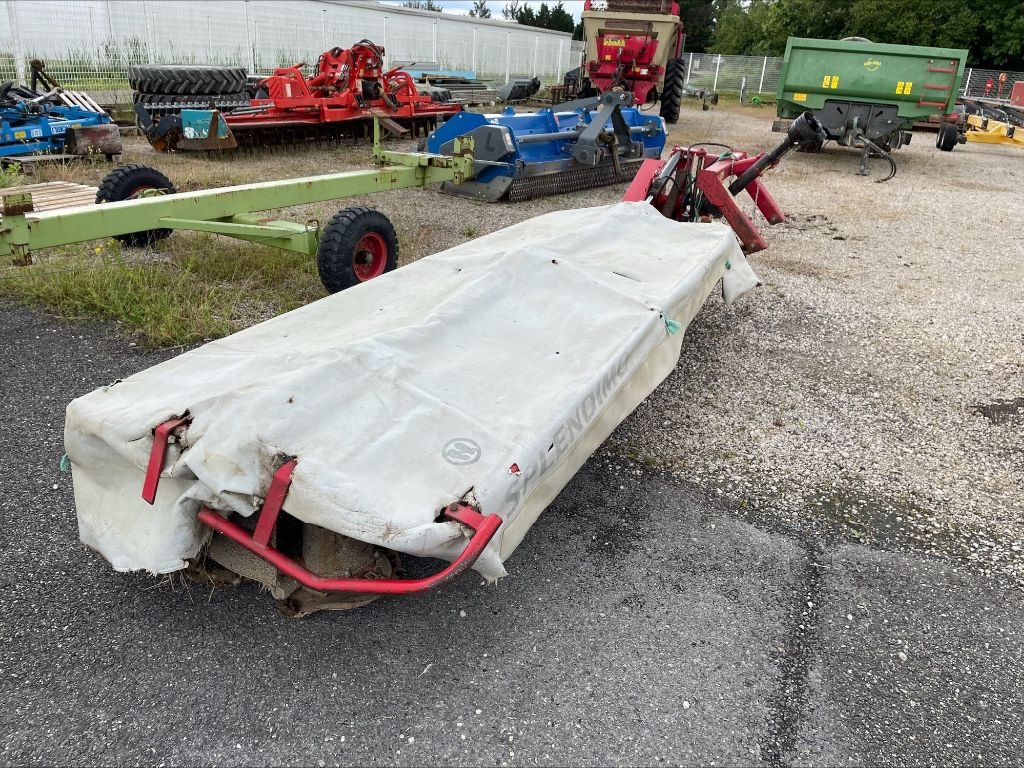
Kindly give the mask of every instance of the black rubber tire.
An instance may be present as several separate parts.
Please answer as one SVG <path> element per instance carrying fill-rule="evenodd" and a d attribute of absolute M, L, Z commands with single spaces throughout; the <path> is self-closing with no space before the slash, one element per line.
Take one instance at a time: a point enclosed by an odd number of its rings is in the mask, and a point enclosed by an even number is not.
<path fill-rule="evenodd" d="M 362 258 L 356 249 L 365 236 L 372 233 L 381 238 L 386 245 L 387 251 L 383 272 L 389 272 L 397 268 L 398 250 L 398 240 L 393 226 L 387 217 L 379 211 L 364 207 L 351 207 L 341 211 L 332 218 L 321 233 L 317 254 L 317 266 L 321 281 L 328 292 L 333 294 L 365 281 L 356 271 L 357 259 Z"/>
<path fill-rule="evenodd" d="M 940 150 L 946 152 L 952 151 L 957 145 L 959 138 L 959 132 L 956 126 L 950 123 L 943 123 L 940 127 L 936 139 L 936 147 Z"/>
<path fill-rule="evenodd" d="M 133 199 L 140 191 L 151 189 L 159 189 L 171 194 L 177 192 L 170 180 L 163 174 L 147 165 L 131 164 L 118 167 L 107 174 L 98 188 L 96 199 L 97 204 Z M 120 242 L 130 247 L 138 247 L 149 246 L 171 234 L 171 229 L 153 229 L 114 236 Z"/>
<path fill-rule="evenodd" d="M 129 68 L 128 75 L 129 84 L 133 90 L 144 93 L 159 94 L 214 95 L 225 94 L 234 94 L 246 90 L 246 71 L 241 67 L 191 66 L 153 66 L 133 66 Z"/>
<path fill-rule="evenodd" d="M 681 59 L 669 59 L 666 65 L 665 77 L 661 97 L 661 104 L 660 115 L 668 124 L 674 124 L 678 122 L 683 97 L 685 80 L 685 62 Z"/>

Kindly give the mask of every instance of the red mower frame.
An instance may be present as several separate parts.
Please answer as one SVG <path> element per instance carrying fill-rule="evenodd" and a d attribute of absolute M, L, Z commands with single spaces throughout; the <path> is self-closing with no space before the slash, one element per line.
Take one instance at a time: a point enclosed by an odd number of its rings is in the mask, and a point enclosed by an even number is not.
<path fill-rule="evenodd" d="M 417 579 L 331 578 L 313 573 L 292 557 L 277 550 L 270 544 L 280 514 L 283 508 L 298 460 L 290 459 L 275 472 L 257 517 L 255 529 L 250 531 L 207 506 L 202 506 L 197 513 L 197 520 L 213 530 L 229 538 L 308 589 L 319 593 L 340 593 L 378 596 L 389 595 L 405 595 L 429 591 L 452 581 L 470 569 L 502 525 L 503 519 L 496 514 L 484 515 L 470 505 L 460 502 L 451 504 L 441 510 L 438 518 L 459 523 L 472 531 L 466 546 L 457 558 L 442 570 L 430 576 Z M 178 429 L 189 427 L 190 419 L 186 416 L 165 421 L 154 429 L 154 439 L 141 496 L 148 503 L 153 505 L 166 456 L 168 444 Z"/>

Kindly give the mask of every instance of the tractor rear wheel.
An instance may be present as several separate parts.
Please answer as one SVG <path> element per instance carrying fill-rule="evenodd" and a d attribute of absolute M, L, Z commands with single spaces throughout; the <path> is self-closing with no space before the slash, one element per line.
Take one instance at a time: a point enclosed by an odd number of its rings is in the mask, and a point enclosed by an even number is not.
<path fill-rule="evenodd" d="M 333 294 L 374 278 L 397 267 L 398 239 L 393 226 L 386 216 L 378 211 L 364 207 L 353 207 L 342 210 L 333 217 L 321 233 L 317 254 L 317 265 L 320 278 L 327 291 Z"/>
<path fill-rule="evenodd" d="M 144 165 L 132 164 L 116 168 L 105 176 L 97 191 L 96 204 L 134 199 L 145 196 L 146 191 L 158 190 L 165 194 L 174 194 L 176 190 L 171 182 L 165 175 L 154 169 Z M 130 247 L 138 247 L 149 246 L 171 234 L 171 229 L 161 228 L 119 235 L 115 236 L 120 242 Z"/>
<path fill-rule="evenodd" d="M 666 66 L 664 83 L 661 95 L 661 104 L 660 115 L 667 123 L 674 124 L 678 121 L 684 91 L 685 69 L 685 62 L 681 59 L 669 59 Z"/>
<path fill-rule="evenodd" d="M 951 123 L 943 123 L 939 129 L 936 140 L 936 147 L 942 151 L 947 152 L 951 151 L 957 145 L 959 137 L 959 132 L 956 126 Z"/>

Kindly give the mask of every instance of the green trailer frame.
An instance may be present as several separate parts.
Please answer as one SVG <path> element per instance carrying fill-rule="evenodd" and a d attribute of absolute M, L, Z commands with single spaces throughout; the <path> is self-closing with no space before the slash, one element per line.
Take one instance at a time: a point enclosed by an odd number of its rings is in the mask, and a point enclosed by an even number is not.
<path fill-rule="evenodd" d="M 900 117 L 908 126 L 911 121 L 927 119 L 931 114 L 944 114 L 954 109 L 965 67 L 968 50 L 859 41 L 788 38 L 777 94 L 778 117 L 794 118 L 805 111 L 819 112 L 828 100 L 863 102 L 896 106 Z"/>
<path fill-rule="evenodd" d="M 31 195 L 11 190 L 2 196 L 5 212 L 0 223 L 0 256 L 10 257 L 16 265 L 31 264 L 32 253 L 47 248 L 159 229 L 209 232 L 316 256 L 320 233 L 317 224 L 268 219 L 255 213 L 391 190 L 423 186 L 449 181 L 460 184 L 473 177 L 473 143 L 471 138 L 458 139 L 453 156 L 385 151 L 381 148 L 379 126 L 375 119 L 373 156 L 378 167 L 373 169 L 225 187 L 192 192 L 168 194 L 153 191 L 137 199 L 44 211 L 33 211 Z"/>

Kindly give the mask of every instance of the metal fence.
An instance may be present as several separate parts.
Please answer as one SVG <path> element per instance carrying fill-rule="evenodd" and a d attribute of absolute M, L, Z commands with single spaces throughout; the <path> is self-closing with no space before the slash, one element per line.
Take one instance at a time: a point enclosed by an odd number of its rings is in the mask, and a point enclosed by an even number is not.
<path fill-rule="evenodd" d="M 691 86 L 721 92 L 739 92 L 742 88 L 751 93 L 774 94 L 778 85 L 783 59 L 773 57 L 759 57 L 690 53 L 683 56 L 687 59 L 686 76 L 686 83 Z"/>
<path fill-rule="evenodd" d="M 43 59 L 47 71 L 69 89 L 127 90 L 127 68 L 134 64 L 201 64 L 245 66 L 251 74 L 267 75 L 276 67 L 303 61 L 313 63 L 321 52 L 335 46 L 347 47 L 365 37 L 385 46 L 388 63 L 428 62 L 446 70 L 471 72 L 481 79 L 506 81 L 510 76 L 537 76 L 547 83 L 559 81 L 569 67 L 571 42 L 569 34 L 502 22 L 347 0 L 219 0 L 171 3 L 161 0 L 0 0 L 0 80 L 25 80 L 32 58 Z"/>
<path fill-rule="evenodd" d="M 207 2 L 154 0 L 0 0 L 0 80 L 25 80 L 32 58 L 44 59 L 47 71 L 68 88 L 87 90 L 126 90 L 128 66 L 149 63 L 244 65 L 252 74 L 267 75 L 273 68 L 301 61 L 314 62 L 321 51 L 336 46 L 348 46 L 365 37 L 386 46 L 388 65 L 417 62 L 442 69 L 473 73 L 482 80 L 506 81 L 511 76 L 537 76 L 546 84 L 560 82 L 565 72 L 581 63 L 582 45 L 564 33 L 507 23 L 350 0 L 211 0 Z M 686 82 L 692 86 L 721 92 L 776 93 L 782 66 L 782 58 L 686 53 Z M 999 98 L 999 71 L 975 69 L 965 71 L 961 95 Z M 1007 72 L 1001 95 L 1007 98 L 1013 83 L 1024 79 L 1024 72 Z"/>
<path fill-rule="evenodd" d="M 961 88 L 961 95 L 976 98 L 1008 99 L 1014 83 L 1024 81 L 1024 72 L 1006 72 L 997 70 L 968 68 L 965 73 Z M 1000 77 L 1005 75 L 1004 82 L 1000 83 Z"/>

